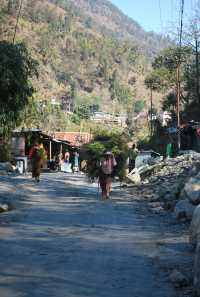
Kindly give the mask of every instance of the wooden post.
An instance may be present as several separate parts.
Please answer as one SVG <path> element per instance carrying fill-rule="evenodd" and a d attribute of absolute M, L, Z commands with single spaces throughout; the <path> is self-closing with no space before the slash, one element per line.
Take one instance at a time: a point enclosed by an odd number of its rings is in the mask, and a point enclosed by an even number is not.
<path fill-rule="evenodd" d="M 49 158 L 51 162 L 52 159 L 52 143 L 50 139 L 49 146 Z"/>
<path fill-rule="evenodd" d="M 150 120 L 151 121 L 150 124 L 150 134 L 152 138 L 153 130 L 153 122 L 152 124 L 153 116 L 152 112 L 153 110 L 153 104 L 152 100 L 153 102 L 152 95 L 152 86 L 150 89 L 150 111 L 151 115 Z"/>
<path fill-rule="evenodd" d="M 177 65 L 176 77 L 177 81 L 177 104 L 176 108 L 177 118 L 177 145 L 179 151 L 181 147 L 181 142 L 180 125 L 180 60 Z"/>
<path fill-rule="evenodd" d="M 195 38 L 195 56 L 196 72 L 196 94 L 198 101 L 199 104 L 200 102 L 200 97 L 199 82 L 199 56 L 198 49 L 199 45 L 198 44 L 198 39 L 196 35 Z"/>
<path fill-rule="evenodd" d="M 182 36 L 183 22 L 184 4 L 184 0 L 181 0 L 181 16 L 180 25 L 179 42 L 179 51 L 177 67 L 176 76 L 177 74 L 176 80 L 177 78 L 177 130 L 178 128 L 177 141 L 178 151 L 180 150 L 181 146 L 181 140 L 180 123 L 180 74 L 181 58 L 182 40 Z"/>

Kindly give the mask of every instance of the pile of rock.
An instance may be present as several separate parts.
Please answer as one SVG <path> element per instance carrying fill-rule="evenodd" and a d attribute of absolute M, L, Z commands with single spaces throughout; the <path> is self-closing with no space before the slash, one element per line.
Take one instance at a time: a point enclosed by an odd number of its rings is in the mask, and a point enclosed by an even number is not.
<path fill-rule="evenodd" d="M 166 194 L 162 197 L 165 202 L 165 204 L 167 200 L 172 207 L 174 204 L 174 211 L 175 217 L 179 220 L 190 221 L 192 220 L 190 228 L 190 243 L 194 246 L 195 250 L 194 273 L 193 281 L 194 289 L 194 295 L 200 297 L 200 165 L 199 161 L 195 160 L 191 160 L 192 162 L 189 161 L 188 163 L 184 161 L 180 167 L 180 163 L 175 165 L 177 166 L 174 169 L 175 172 L 179 171 L 179 176 L 178 181 L 174 181 L 173 185 Z M 185 173 L 179 170 L 185 168 Z M 166 172 L 169 169 L 165 168 Z M 161 193 L 165 190 L 161 190 Z"/>
<path fill-rule="evenodd" d="M 181 221 L 190 221 L 192 220 L 190 228 L 190 242 L 195 248 L 194 274 L 193 279 L 194 295 L 200 297 L 200 165 L 199 158 L 188 158 L 184 156 L 181 158 L 177 158 L 173 160 L 167 161 L 165 166 L 151 177 L 148 182 L 155 182 L 154 196 L 161 204 L 163 208 L 173 210 L 176 218 Z M 178 274 L 178 281 L 180 277 L 184 282 L 184 278 Z M 173 274 L 173 280 L 176 279 Z M 177 276 L 176 272 L 175 276 Z"/>
<path fill-rule="evenodd" d="M 200 177 L 199 166 L 197 163 L 191 170 L 189 179 L 188 179 L 180 193 L 179 199 L 181 200 L 177 202 L 175 209 L 175 215 L 177 219 L 182 219 L 191 220 L 193 215 L 194 209 L 195 211 L 196 206 L 200 204 Z"/>
<path fill-rule="evenodd" d="M 195 159 L 184 156 L 183 157 L 167 161 L 164 167 L 153 175 L 148 178 L 145 182 L 151 184 L 150 188 L 152 188 L 152 193 L 148 193 L 154 201 L 160 202 L 163 208 L 173 210 L 177 220 L 184 221 L 191 221 L 190 232 L 190 243 L 194 246 L 195 250 L 194 272 L 193 283 L 195 296 L 200 297 L 200 160 L 197 154 Z M 174 280 L 176 278 L 172 275 Z M 176 272 L 175 276 L 177 276 Z"/>
<path fill-rule="evenodd" d="M 139 189 L 143 188 L 142 193 L 143 197 L 147 198 L 151 202 L 155 204 L 155 202 L 160 203 L 159 207 L 160 206 L 165 210 L 169 210 L 174 211 L 174 214 L 177 219 L 183 221 L 191 221 L 193 213 L 195 208 L 200 202 L 200 154 L 198 154 L 199 160 L 195 159 L 195 160 L 184 155 L 176 158 L 167 160 L 163 162 L 158 166 L 154 167 L 154 171 L 140 182 Z"/>
<path fill-rule="evenodd" d="M 141 188 L 143 197 L 147 198 L 149 202 L 155 202 L 159 203 L 162 208 L 166 210 L 170 210 L 175 211 L 176 205 L 183 196 L 182 192 L 182 190 L 188 179 L 188 176 L 190 176 L 195 162 L 191 160 L 184 156 L 182 156 L 175 159 L 166 160 L 160 164 L 158 164 L 159 166 L 154 167 L 154 171 L 150 175 L 143 179 L 139 186 L 141 192 Z"/>

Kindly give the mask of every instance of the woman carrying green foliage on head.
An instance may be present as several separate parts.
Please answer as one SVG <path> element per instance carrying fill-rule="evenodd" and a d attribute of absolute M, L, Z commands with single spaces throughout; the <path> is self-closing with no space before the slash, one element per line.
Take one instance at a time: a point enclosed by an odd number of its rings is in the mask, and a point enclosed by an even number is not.
<path fill-rule="evenodd" d="M 95 180 L 95 178 L 99 178 L 100 185 L 102 190 L 102 198 L 104 199 L 108 198 L 111 189 L 112 177 L 115 176 L 119 179 L 120 183 L 126 175 L 126 171 L 128 154 L 128 147 L 127 143 L 128 141 L 126 137 L 120 133 L 109 131 L 107 133 L 104 131 L 95 135 L 91 142 L 82 147 L 82 154 L 87 163 L 86 173 L 90 179 Z M 103 170 L 102 165 L 108 163 L 111 168 L 106 172 L 105 167 Z"/>
<path fill-rule="evenodd" d="M 112 183 L 112 179 L 114 172 L 114 167 L 116 167 L 117 163 L 111 151 L 105 151 L 103 156 L 100 161 L 99 172 L 99 181 L 102 192 L 102 199 L 108 199 L 110 194 Z"/>

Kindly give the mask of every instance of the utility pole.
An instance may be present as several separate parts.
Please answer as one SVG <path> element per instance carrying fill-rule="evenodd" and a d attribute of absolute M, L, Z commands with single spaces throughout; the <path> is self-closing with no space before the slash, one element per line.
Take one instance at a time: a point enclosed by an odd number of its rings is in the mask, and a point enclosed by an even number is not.
<path fill-rule="evenodd" d="M 184 5 L 184 0 L 181 0 L 181 16 L 180 25 L 179 42 L 179 48 L 178 57 L 176 74 L 177 86 L 177 106 L 176 110 L 177 114 L 177 132 L 178 130 L 177 139 L 177 145 L 179 151 L 181 147 L 181 141 L 180 124 L 181 126 L 180 119 L 180 82 L 180 74 L 181 58 L 182 40 L 183 19 Z"/>
<path fill-rule="evenodd" d="M 19 21 L 19 20 L 21 13 L 22 8 L 23 0 L 21 0 L 20 3 L 18 12 L 17 17 L 15 28 L 14 32 L 13 41 L 13 45 L 15 43 L 15 39 L 18 25 Z"/>
<path fill-rule="evenodd" d="M 199 54 L 198 50 L 199 44 L 197 34 L 196 32 L 195 37 L 195 56 L 196 72 L 196 93 L 199 104 L 200 102 L 200 96 L 199 81 Z"/>
<path fill-rule="evenodd" d="M 179 59 L 177 66 L 176 74 L 177 84 L 177 104 L 176 108 L 177 118 L 177 130 L 178 132 L 177 137 L 178 135 L 177 142 L 178 150 L 180 150 L 181 146 L 181 141 L 180 124 L 180 66 L 181 64 Z"/>
<path fill-rule="evenodd" d="M 153 111 L 153 99 L 152 92 L 153 94 L 152 85 L 150 88 L 150 111 L 151 115 L 150 120 L 151 121 L 150 124 L 150 135 L 152 138 L 153 132 L 153 121 L 152 123 L 153 117 L 153 113 L 152 115 Z"/>

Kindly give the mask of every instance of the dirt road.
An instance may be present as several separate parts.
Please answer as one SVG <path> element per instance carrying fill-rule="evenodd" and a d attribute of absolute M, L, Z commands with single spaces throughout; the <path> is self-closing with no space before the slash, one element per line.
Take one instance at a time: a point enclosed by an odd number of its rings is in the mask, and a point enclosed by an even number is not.
<path fill-rule="evenodd" d="M 128 194 L 116 187 L 112 194 L 112 200 L 106 201 L 100 201 L 97 196 L 97 184 L 88 184 L 83 176 L 58 174 L 44 174 L 40 183 L 36 184 L 28 177 L 16 177 L 14 181 L 18 187 L 21 197 L 16 204 L 16 209 L 0 216 L 0 297 L 165 297 L 190 296 L 187 290 L 175 290 L 169 280 L 169 275 L 174 266 L 188 267 L 191 260 L 191 253 L 184 227 L 177 226 L 169 215 L 155 215 L 148 211 L 145 204 L 133 199 L 132 195 Z"/>

